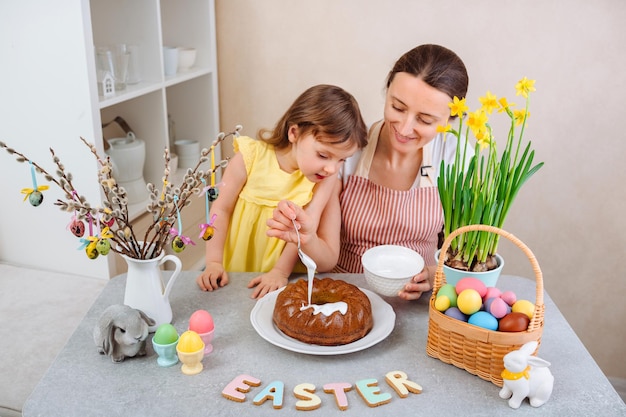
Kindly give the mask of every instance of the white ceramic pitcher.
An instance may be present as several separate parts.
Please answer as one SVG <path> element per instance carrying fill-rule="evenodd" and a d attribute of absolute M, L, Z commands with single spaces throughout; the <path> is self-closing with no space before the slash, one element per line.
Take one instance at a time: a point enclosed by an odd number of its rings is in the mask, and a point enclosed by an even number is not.
<path fill-rule="evenodd" d="M 172 309 L 169 301 L 169 297 L 172 287 L 182 268 L 182 264 L 179 258 L 173 255 L 167 255 L 162 251 L 157 257 L 150 259 L 143 260 L 121 255 L 126 261 L 128 265 L 127 279 L 124 298 L 124 304 L 142 311 L 156 321 L 155 325 L 150 327 L 150 332 L 155 331 L 159 324 L 170 323 L 172 319 Z M 164 285 L 162 280 L 160 266 L 167 261 L 172 261 L 175 265 L 175 269 L 166 285 Z"/>

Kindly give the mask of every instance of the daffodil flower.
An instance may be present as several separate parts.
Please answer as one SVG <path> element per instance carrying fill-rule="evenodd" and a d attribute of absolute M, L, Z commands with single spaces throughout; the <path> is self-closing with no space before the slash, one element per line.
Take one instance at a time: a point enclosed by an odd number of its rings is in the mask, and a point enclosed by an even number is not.
<path fill-rule="evenodd" d="M 493 110 L 498 108 L 498 104 L 497 97 L 494 95 L 489 91 L 487 91 L 486 95 L 482 97 L 479 98 L 480 103 L 481 102 L 483 110 L 488 114 L 492 114 Z"/>
<path fill-rule="evenodd" d="M 530 80 L 526 78 L 528 77 L 525 77 L 519 81 L 515 86 L 516 91 L 516 95 L 521 95 L 525 98 L 528 98 L 528 94 L 531 92 L 536 91 L 534 87 L 535 80 Z"/>
<path fill-rule="evenodd" d="M 461 99 L 455 96 L 452 101 L 449 105 L 451 111 L 450 112 L 451 116 L 457 116 L 462 117 L 465 112 L 469 109 L 467 105 L 466 104 L 466 100 L 465 98 Z"/>

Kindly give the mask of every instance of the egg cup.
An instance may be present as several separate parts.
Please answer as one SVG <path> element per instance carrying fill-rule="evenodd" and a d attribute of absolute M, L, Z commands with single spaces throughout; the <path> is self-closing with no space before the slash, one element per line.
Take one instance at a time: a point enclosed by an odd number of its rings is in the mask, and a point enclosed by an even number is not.
<path fill-rule="evenodd" d="M 152 341 L 153 347 L 158 356 L 157 361 L 158 365 L 164 367 L 169 367 L 174 365 L 178 362 L 177 351 L 176 347 L 179 339 L 174 342 L 169 344 L 162 344 L 156 343 L 153 338 Z"/>
<path fill-rule="evenodd" d="M 205 347 L 203 343 L 202 348 L 194 352 L 184 352 L 180 351 L 177 346 L 177 351 L 178 357 L 183 364 L 180 370 L 186 375 L 194 375 L 200 373 L 203 369 L 202 358 L 203 360 Z"/>
<path fill-rule="evenodd" d="M 213 349 L 213 347 L 211 343 L 213 338 L 214 332 L 214 330 L 211 330 L 210 332 L 204 333 L 199 334 L 200 337 L 205 344 L 204 354 L 205 356 L 211 353 Z"/>

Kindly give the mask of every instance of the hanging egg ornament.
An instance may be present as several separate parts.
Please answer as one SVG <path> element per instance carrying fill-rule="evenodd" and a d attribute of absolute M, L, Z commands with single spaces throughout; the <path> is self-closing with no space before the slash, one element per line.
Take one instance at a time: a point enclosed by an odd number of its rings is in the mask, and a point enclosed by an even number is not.
<path fill-rule="evenodd" d="M 105 256 L 110 252 L 111 246 L 109 239 L 99 239 L 96 245 L 96 249 L 98 253 Z"/>
<path fill-rule="evenodd" d="M 210 202 L 211 202 L 215 201 L 218 197 L 219 193 L 219 189 L 215 187 L 212 187 L 207 190 L 207 195 Z"/>
<path fill-rule="evenodd" d="M 39 206 L 43 201 L 43 194 L 39 191 L 36 190 L 29 194 L 28 198 L 31 205 L 35 207 Z"/>
<path fill-rule="evenodd" d="M 99 255 L 99 253 L 97 249 L 97 242 L 95 241 L 91 241 L 87 246 L 85 250 L 88 258 L 91 259 L 96 259 Z"/>
<path fill-rule="evenodd" d="M 70 231 L 77 237 L 81 237 L 84 235 L 85 231 L 85 226 L 83 222 L 80 220 L 76 219 L 71 222 L 71 223 L 69 227 Z"/>
<path fill-rule="evenodd" d="M 108 222 L 103 219 L 103 223 L 108 227 L 112 227 L 115 222 L 115 218 L 113 217 L 111 217 Z"/>
<path fill-rule="evenodd" d="M 210 240 L 213 237 L 215 229 L 211 226 L 207 226 L 209 227 L 206 227 L 202 235 L 202 239 L 206 241 Z"/>
<path fill-rule="evenodd" d="M 178 253 L 182 252 L 185 248 L 186 246 L 184 242 L 181 237 L 182 236 L 176 236 L 173 240 L 171 246 L 174 251 L 174 252 Z"/>

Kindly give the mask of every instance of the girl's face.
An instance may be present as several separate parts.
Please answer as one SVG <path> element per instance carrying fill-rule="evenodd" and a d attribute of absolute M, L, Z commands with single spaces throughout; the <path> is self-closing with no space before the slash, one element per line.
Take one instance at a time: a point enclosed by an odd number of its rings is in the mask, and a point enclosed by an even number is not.
<path fill-rule="evenodd" d="M 437 134 L 436 130 L 438 125 L 446 126 L 450 112 L 448 104 L 452 100 L 447 94 L 428 85 L 422 79 L 407 73 L 401 72 L 396 74 L 387 91 L 384 111 L 385 127 L 385 134 L 393 148 L 404 153 L 417 151 L 435 138 Z"/>
<path fill-rule="evenodd" d="M 299 134 L 298 126 L 294 125 L 289 128 L 289 139 L 292 144 L 292 154 L 295 159 L 297 166 L 306 178 L 315 183 L 321 182 L 325 178 L 337 173 L 346 159 L 354 154 L 359 147 L 353 142 L 346 142 L 338 144 L 333 144 L 319 140 L 310 132 Z"/>

